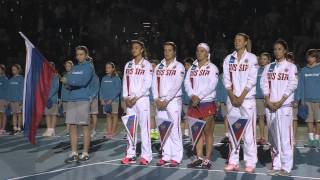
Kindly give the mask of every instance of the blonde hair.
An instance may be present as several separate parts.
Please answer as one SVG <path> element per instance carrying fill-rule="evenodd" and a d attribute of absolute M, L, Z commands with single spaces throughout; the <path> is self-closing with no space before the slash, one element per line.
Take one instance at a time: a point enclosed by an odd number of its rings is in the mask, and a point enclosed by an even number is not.
<path fill-rule="evenodd" d="M 237 33 L 236 36 L 242 36 L 245 40 L 247 42 L 246 49 L 249 53 L 250 52 L 252 51 L 252 42 L 249 36 L 250 35 L 248 35 L 244 33 Z"/>

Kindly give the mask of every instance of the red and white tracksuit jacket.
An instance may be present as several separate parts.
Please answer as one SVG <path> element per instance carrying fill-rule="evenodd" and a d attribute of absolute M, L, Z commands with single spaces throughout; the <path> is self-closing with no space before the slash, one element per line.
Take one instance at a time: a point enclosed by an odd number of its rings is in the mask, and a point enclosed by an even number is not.
<path fill-rule="evenodd" d="M 132 114 L 136 114 L 141 131 L 141 135 L 142 147 L 141 145 L 142 152 L 141 157 L 145 158 L 149 163 L 152 159 L 152 155 L 150 133 L 150 102 L 148 97 L 150 89 L 152 82 L 152 75 L 153 73 L 151 65 L 146 59 L 142 58 L 138 64 L 135 64 L 134 60 L 130 61 L 126 64 L 124 69 L 123 84 L 123 99 L 136 97 L 139 98 L 136 103 L 132 108 L 127 107 L 127 113 L 128 115 Z M 136 148 L 137 138 L 134 145 L 131 141 L 128 141 L 127 153 L 126 157 L 130 158 L 136 156 Z"/>
<path fill-rule="evenodd" d="M 256 110 L 255 97 L 256 89 L 255 87 L 257 79 L 258 68 L 258 64 L 257 59 L 255 55 L 249 52 L 245 51 L 240 59 L 238 59 L 236 51 L 224 58 L 223 71 L 224 85 L 227 90 L 232 90 L 235 96 L 240 96 L 244 89 L 247 89 L 249 92 L 245 98 L 244 102 L 240 108 L 233 107 L 230 101 L 229 96 L 227 102 L 228 116 L 232 116 L 239 117 L 244 116 L 249 118 L 249 123 L 245 131 L 243 136 L 244 144 L 244 159 L 246 162 L 246 166 L 255 167 L 257 160 L 256 133 Z M 239 154 L 236 147 L 232 146 L 229 158 L 229 164 L 239 164 Z"/>
<path fill-rule="evenodd" d="M 202 102 L 210 102 L 215 101 L 216 95 L 216 88 L 218 81 L 218 77 L 219 73 L 218 69 L 214 64 L 209 61 L 206 64 L 199 68 L 197 59 L 188 71 L 186 75 L 185 82 L 184 80 L 185 89 L 189 97 L 193 96 L 194 95 L 199 97 L 201 103 Z"/>
<path fill-rule="evenodd" d="M 174 61 L 168 65 L 166 64 L 166 60 L 162 60 L 160 64 L 158 64 L 154 71 L 152 87 L 153 96 L 155 100 L 163 100 L 168 102 L 167 109 L 163 111 L 157 109 L 157 118 L 162 118 L 170 120 L 173 122 L 173 126 L 169 135 L 163 147 L 162 159 L 165 161 L 173 160 L 179 163 L 181 162 L 183 155 L 183 150 L 182 137 L 180 123 L 181 119 L 182 103 L 181 97 L 182 93 L 181 87 L 184 79 L 185 69 L 183 65 L 174 58 Z"/>
<path fill-rule="evenodd" d="M 278 170 L 283 169 L 290 173 L 293 166 L 293 128 L 292 124 L 293 120 L 292 108 L 291 104 L 294 100 L 294 91 L 297 87 L 298 83 L 297 72 L 297 66 L 285 60 L 280 62 L 274 62 L 266 66 L 262 75 L 260 84 L 263 92 L 264 96 L 269 96 L 271 102 L 277 102 L 281 100 L 283 96 L 287 97 L 286 101 L 284 102 L 283 106 L 274 112 L 271 112 L 267 107 L 266 111 L 268 127 L 271 128 L 270 123 L 276 123 L 276 126 L 272 126 L 272 128 L 276 127 L 276 130 L 271 130 L 268 132 L 275 132 L 276 139 L 273 145 L 274 146 L 273 157 L 273 169 Z"/>

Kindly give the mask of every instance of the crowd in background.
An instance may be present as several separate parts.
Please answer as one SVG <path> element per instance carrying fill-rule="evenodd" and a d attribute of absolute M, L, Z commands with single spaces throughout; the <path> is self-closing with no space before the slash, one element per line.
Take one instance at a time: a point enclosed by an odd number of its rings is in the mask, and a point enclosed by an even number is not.
<path fill-rule="evenodd" d="M 63 63 L 65 59 L 74 59 L 74 47 L 79 44 L 84 44 L 90 47 L 90 54 L 95 60 L 95 66 L 103 65 L 105 61 L 114 61 L 117 66 L 122 68 L 130 56 L 128 52 L 130 39 L 139 39 L 145 42 L 148 52 L 149 59 L 160 59 L 162 54 L 162 43 L 168 40 L 176 42 L 177 46 L 178 59 L 183 59 L 190 56 L 194 56 L 194 47 L 200 42 L 207 42 L 210 46 L 213 55 L 211 59 L 215 64 L 219 65 L 227 54 L 233 48 L 232 43 L 235 32 L 246 32 L 251 38 L 253 42 L 253 53 L 258 54 L 265 51 L 270 51 L 274 40 L 281 38 L 286 39 L 295 55 L 298 63 L 302 65 L 306 49 L 313 47 L 318 47 L 320 40 L 320 12 L 320 2 L 315 0 L 311 1 L 294 0 L 274 1 L 232 0 L 228 1 L 208 0 L 203 1 L 191 0 L 167 0 L 163 1 L 131 0 L 56 1 L 58 0 L 45 1 L 31 0 L 27 1 L 15 0 L 0 0 L 0 39 L 1 63 L 11 65 L 15 63 L 23 64 L 25 51 L 23 42 L 17 31 L 23 31 L 50 61 L 54 61 L 61 72 L 63 71 Z M 103 71 L 98 70 L 97 74 L 102 77 Z"/>

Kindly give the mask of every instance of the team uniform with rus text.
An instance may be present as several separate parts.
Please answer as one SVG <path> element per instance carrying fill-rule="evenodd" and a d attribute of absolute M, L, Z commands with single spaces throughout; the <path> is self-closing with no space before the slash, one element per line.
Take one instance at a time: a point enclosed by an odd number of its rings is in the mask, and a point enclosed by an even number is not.
<path fill-rule="evenodd" d="M 245 88 L 249 91 L 244 100 L 241 108 L 233 107 L 231 103 L 230 98 L 227 99 L 227 104 L 228 116 L 232 116 L 239 117 L 246 116 L 248 119 L 248 125 L 244 132 L 243 138 L 244 144 L 244 159 L 246 163 L 246 167 L 255 168 L 257 161 L 256 131 L 256 104 L 255 100 L 257 75 L 258 67 L 257 59 L 255 55 L 249 52 L 245 51 L 240 59 L 237 58 L 237 52 L 235 51 L 224 59 L 223 69 L 224 79 L 224 84 L 227 90 L 232 90 L 234 95 L 239 97 Z M 237 151 L 237 147 L 232 146 L 230 151 L 228 163 L 231 165 L 239 166 L 239 154 Z"/>
<path fill-rule="evenodd" d="M 216 114 L 216 107 L 215 103 L 216 97 L 216 88 L 218 81 L 218 75 L 219 73 L 217 67 L 209 61 L 209 62 L 201 67 L 199 67 L 197 59 L 188 71 L 184 82 L 185 88 L 187 93 L 190 98 L 194 95 L 199 97 L 200 101 L 199 106 L 195 107 L 189 106 L 187 115 L 199 119 L 203 119 L 207 117 L 212 116 Z"/>
<path fill-rule="evenodd" d="M 167 161 L 173 160 L 180 164 L 183 156 L 183 149 L 181 129 L 180 124 L 181 120 L 182 100 L 181 98 L 182 94 L 181 86 L 183 82 L 184 78 L 185 70 L 183 65 L 175 59 L 171 64 L 167 65 L 164 59 L 155 69 L 152 86 L 153 97 L 156 101 L 157 99 L 167 101 L 168 103 L 166 110 L 157 110 L 156 117 L 161 118 L 167 119 L 173 122 L 173 126 L 169 135 L 163 147 L 162 160 Z"/>
<path fill-rule="evenodd" d="M 297 72 L 297 66 L 285 60 L 281 62 L 274 62 L 266 66 L 262 75 L 261 86 L 264 96 L 269 96 L 271 102 L 276 102 L 280 101 L 283 96 L 288 98 L 283 104 L 276 112 L 272 112 L 268 109 L 266 109 L 267 123 L 274 121 L 277 123 L 276 130 L 277 131 L 276 136 L 277 140 L 273 143 L 277 143 L 276 147 L 278 152 L 273 152 L 273 170 L 284 170 L 289 173 L 290 173 L 293 166 L 293 115 L 292 111 L 293 111 L 291 103 L 294 101 L 294 92 L 297 87 L 298 83 Z"/>
<path fill-rule="evenodd" d="M 125 99 L 129 98 L 130 99 L 136 97 L 138 99 L 133 107 L 127 107 L 127 115 L 131 115 L 133 114 L 137 115 L 137 119 L 141 130 L 141 139 L 142 143 L 141 147 L 142 151 L 141 157 L 150 162 L 152 159 L 151 141 L 150 134 L 150 104 L 149 97 L 150 89 L 152 82 L 152 73 L 153 73 L 151 65 L 147 60 L 143 58 L 137 65 L 134 60 L 130 61 L 126 64 L 124 69 L 123 86 L 123 98 Z M 128 144 L 126 158 L 134 158 L 136 155 L 136 149 L 137 137 L 134 144 L 130 141 L 128 141 Z M 126 138 L 129 140 L 129 137 Z"/>

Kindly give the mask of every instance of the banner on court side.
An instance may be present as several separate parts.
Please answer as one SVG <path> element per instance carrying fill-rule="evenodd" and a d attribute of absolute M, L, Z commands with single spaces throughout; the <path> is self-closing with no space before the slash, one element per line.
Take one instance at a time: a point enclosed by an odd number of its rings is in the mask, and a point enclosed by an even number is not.
<path fill-rule="evenodd" d="M 200 137 L 204 127 L 205 127 L 206 122 L 205 121 L 194 118 L 188 116 L 187 119 L 188 124 L 190 133 L 191 134 L 191 138 L 193 147 L 193 150 L 199 138 Z"/>
<path fill-rule="evenodd" d="M 137 124 L 137 119 L 136 115 L 125 115 L 127 116 L 122 116 L 122 118 L 121 118 L 123 122 L 125 129 L 129 137 L 129 138 L 133 144 L 134 144 L 136 136 Z"/>
<path fill-rule="evenodd" d="M 240 144 L 241 139 L 243 136 L 245 130 L 248 124 L 248 118 L 244 117 L 242 117 L 228 116 L 229 127 L 231 138 L 235 147 L 238 148 Z"/>
<path fill-rule="evenodd" d="M 161 118 L 157 118 L 157 127 L 159 131 L 161 146 L 160 150 L 161 149 L 162 149 L 170 133 L 173 126 L 173 125 L 172 121 L 171 121 L 167 119 Z"/>

